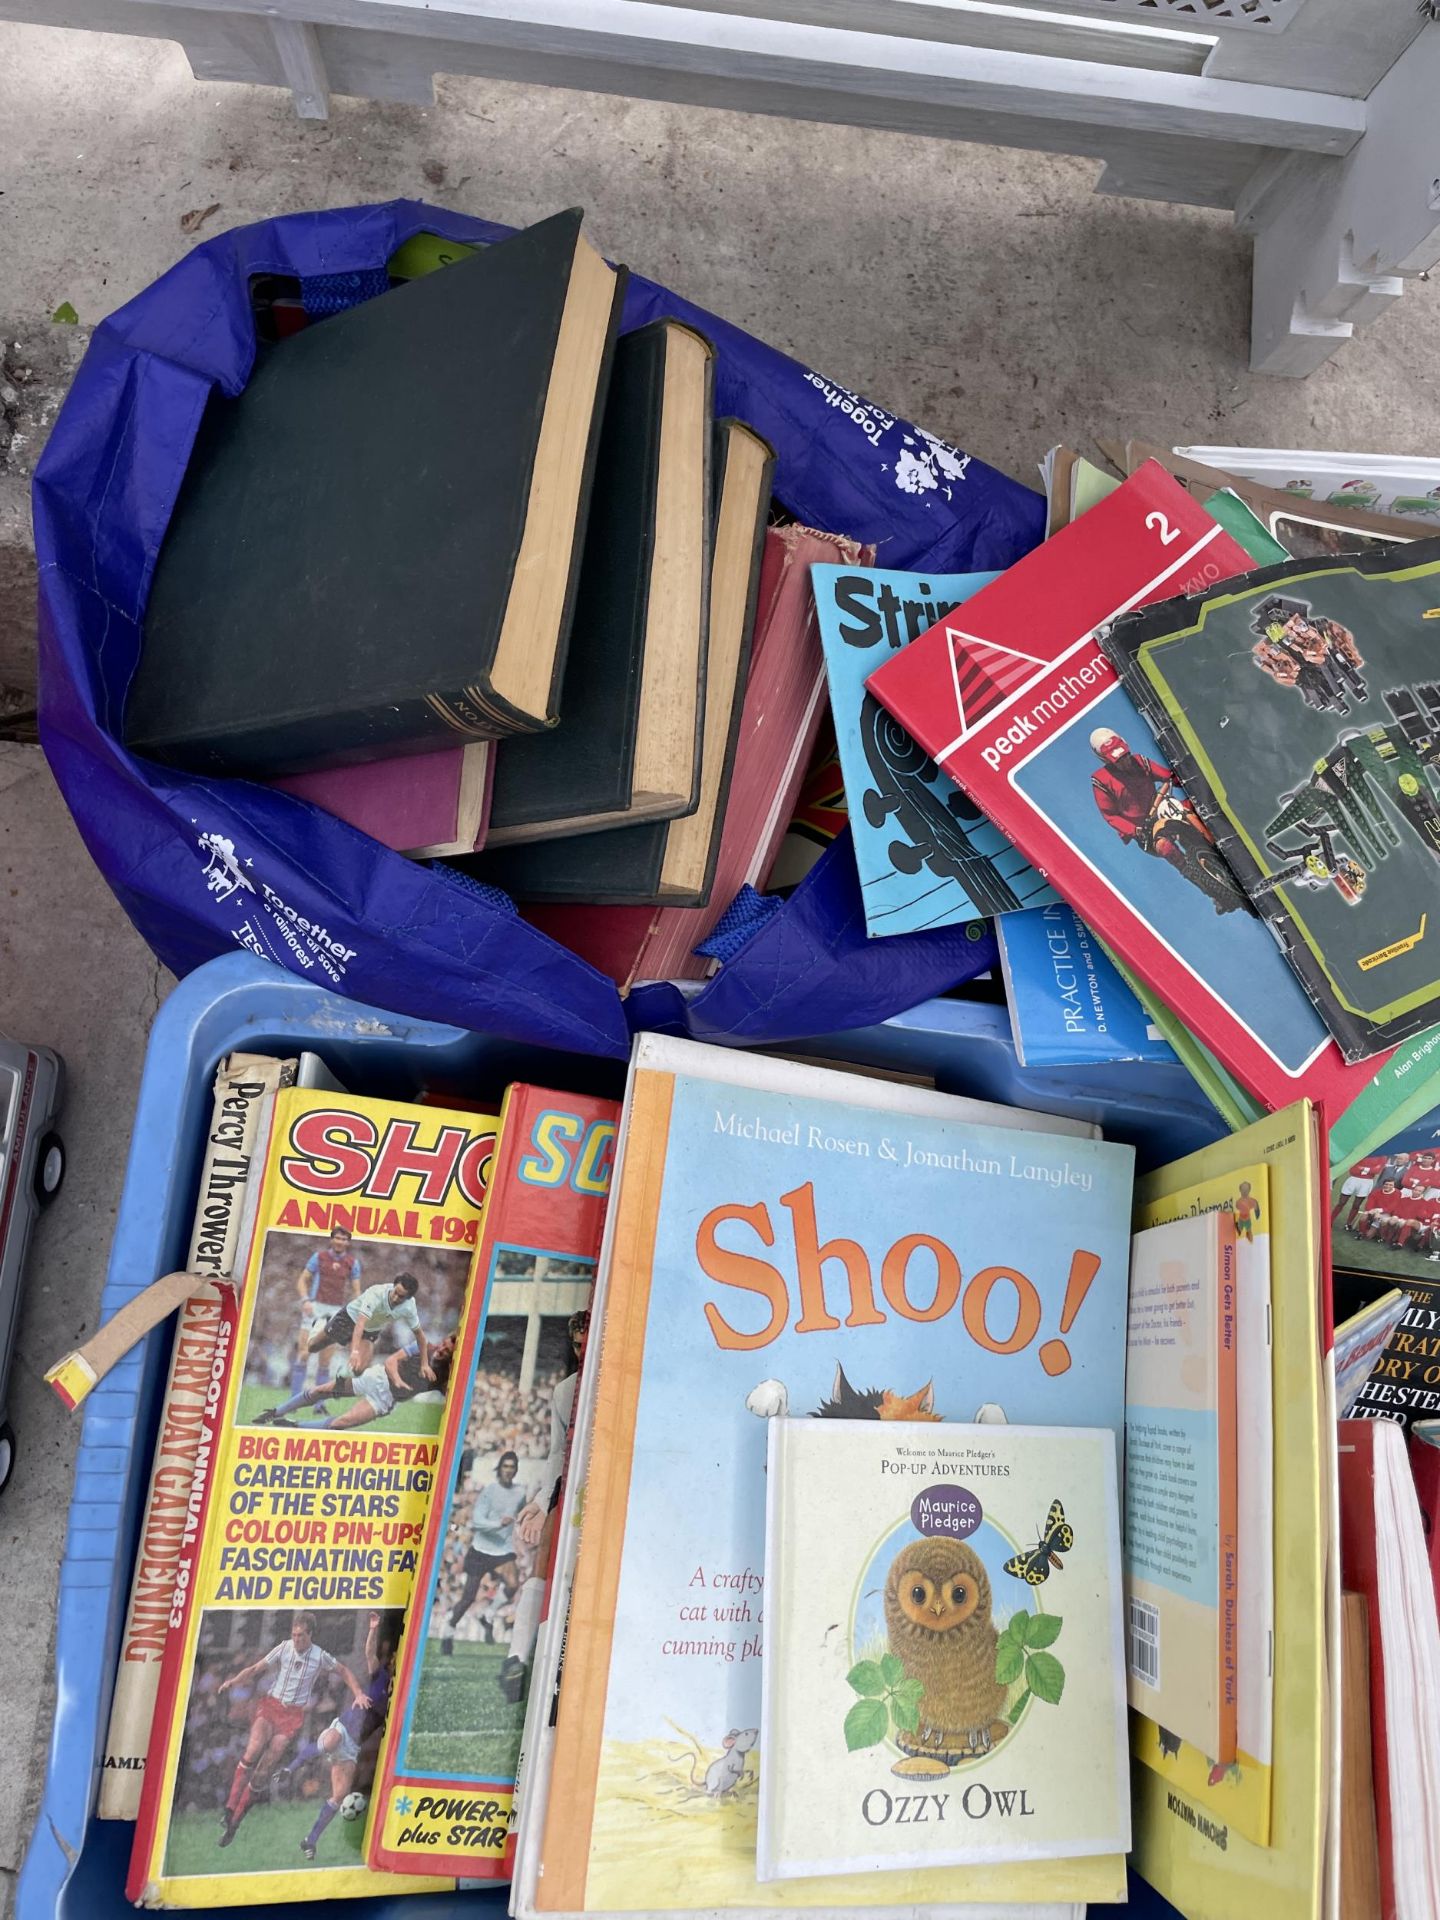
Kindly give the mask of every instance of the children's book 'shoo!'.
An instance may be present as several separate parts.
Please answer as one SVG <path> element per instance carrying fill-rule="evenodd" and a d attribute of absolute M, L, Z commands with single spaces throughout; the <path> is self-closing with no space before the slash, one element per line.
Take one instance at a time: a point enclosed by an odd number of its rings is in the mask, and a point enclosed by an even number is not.
<path fill-rule="evenodd" d="M 767 1421 L 788 1414 L 809 1420 L 1042 1422 L 1106 1427 L 1117 1456 L 1121 1433 L 1132 1154 L 1075 1122 L 650 1035 L 636 1042 L 595 1310 L 603 1331 L 598 1367 L 586 1367 L 561 1538 L 566 1551 L 584 1499 L 549 1779 L 532 1783 L 524 1822 L 543 1829 L 538 1860 L 521 1837 L 516 1911 L 558 1913 L 762 1908 L 776 1903 L 756 1882 L 756 1784 L 760 1750 Z M 1117 1853 L 890 1875 L 884 1892 L 896 1905 L 1123 1898 L 1124 1860 Z M 783 1904 L 824 1909 L 875 1905 L 874 1888 L 834 1874 L 785 1888 Z"/>
<path fill-rule="evenodd" d="M 865 688 L 866 677 L 883 661 L 998 576 L 993 573 L 925 575 L 833 566 L 812 566 L 811 574 L 868 932 L 873 937 L 970 920 L 1056 899 L 1050 887 Z"/>
<path fill-rule="evenodd" d="M 369 1860 L 377 1869 L 477 1879 L 509 1877 L 518 1761 L 536 1641 L 546 1603 L 553 1533 L 589 1325 L 589 1306 L 614 1152 L 619 1103 L 516 1084 L 506 1095 L 473 1287 L 442 1420 L 436 1490 L 427 1518 L 410 1626 L 401 1655 L 395 1709 L 379 1767 Z"/>
<path fill-rule="evenodd" d="M 219 1289 L 222 1304 L 195 1476 L 187 1510 L 127 1891 L 130 1900 L 149 1907 L 224 1907 L 442 1886 L 444 1882 L 374 1876 L 364 1865 L 370 1791 L 435 1471 L 437 1436 L 467 1295 L 495 1140 L 495 1117 L 296 1089 L 276 1095 L 257 1147 L 235 1266 L 244 1286 Z"/>
<path fill-rule="evenodd" d="M 1356 1117 L 1332 1144 L 1359 1150 L 1434 1101 L 1425 1095 L 1436 1066 L 1421 1056 L 1349 1066 L 1217 847 L 1217 841 L 1096 640 L 1096 629 L 1133 607 L 1182 591 L 1206 588 L 1249 569 L 1247 555 L 1152 461 L 1120 488 L 879 669 L 870 688 L 1042 871 L 1144 985 L 1167 1003 L 1249 1093 L 1274 1109 L 1303 1094 L 1324 1104 L 1331 1127 L 1354 1104 Z"/>
<path fill-rule="evenodd" d="M 1440 681 L 1435 665 L 1440 616 L 1440 539 L 1370 555 L 1287 564 L 1258 571 L 1236 591 L 1217 588 L 1134 615 L 1114 628 L 1106 643 L 1128 686 L 1165 746 L 1200 818 L 1245 888 L 1346 1056 L 1356 1062 L 1419 1033 L 1440 1018 Z"/>
<path fill-rule="evenodd" d="M 1124 1853 L 1131 1841 L 1115 1445 L 1108 1429 L 841 1423 L 789 1419 L 772 1423 L 767 1476 L 768 1509 L 758 1873 L 761 1880 Z"/>

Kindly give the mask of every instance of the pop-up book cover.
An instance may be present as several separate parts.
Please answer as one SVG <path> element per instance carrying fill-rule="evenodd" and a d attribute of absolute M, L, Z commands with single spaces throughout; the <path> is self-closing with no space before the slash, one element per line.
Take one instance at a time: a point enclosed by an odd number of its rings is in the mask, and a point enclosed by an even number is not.
<path fill-rule="evenodd" d="M 1124 1853 L 1130 1833 L 1115 1448 L 1106 1429 L 775 1421 L 769 1451 L 759 1879 Z"/>

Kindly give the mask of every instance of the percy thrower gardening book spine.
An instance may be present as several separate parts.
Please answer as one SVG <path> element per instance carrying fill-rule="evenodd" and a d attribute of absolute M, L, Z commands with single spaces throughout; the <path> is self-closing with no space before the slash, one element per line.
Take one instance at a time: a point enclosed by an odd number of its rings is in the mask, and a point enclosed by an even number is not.
<path fill-rule="evenodd" d="M 203 1422 L 206 1391 L 221 1313 L 221 1292 L 213 1284 L 189 1296 L 179 1310 L 122 1640 L 97 1803 L 99 1818 L 136 1820 L 174 1587 L 175 1573 Z M 273 1094 L 295 1078 L 295 1063 L 252 1054 L 233 1054 L 220 1063 L 186 1267 L 215 1279 L 232 1275 L 256 1133 Z"/>

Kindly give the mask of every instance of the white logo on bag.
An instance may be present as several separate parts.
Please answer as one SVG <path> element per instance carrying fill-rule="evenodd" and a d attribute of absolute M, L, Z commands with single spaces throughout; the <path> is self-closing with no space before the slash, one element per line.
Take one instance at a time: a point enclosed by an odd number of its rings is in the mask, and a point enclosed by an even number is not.
<path fill-rule="evenodd" d="M 913 496 L 934 492 L 948 501 L 953 498 L 954 485 L 965 480 L 971 456 L 953 447 L 918 426 L 901 434 L 903 442 L 892 469 L 882 464 L 881 471 L 892 471 L 895 487 Z M 822 395 L 828 405 L 841 412 L 858 428 L 878 451 L 899 423 L 896 417 L 856 394 L 806 370 L 802 378 Z"/>
<path fill-rule="evenodd" d="M 233 840 L 215 830 L 197 833 L 197 844 L 205 859 L 204 873 L 207 891 L 221 904 L 241 891 L 252 896 L 254 903 L 238 902 L 236 910 L 246 916 L 230 930 L 238 945 L 277 965 L 289 965 L 303 973 L 319 972 L 332 986 L 341 984 L 347 965 L 356 958 L 356 950 L 332 934 L 328 926 L 299 912 L 262 878 L 258 883 L 248 875 L 255 860 L 238 856 Z"/>
<path fill-rule="evenodd" d="M 206 832 L 199 836 L 198 845 L 206 855 L 205 874 L 207 888 L 220 902 L 227 899 L 240 888 L 254 894 L 255 888 L 242 869 L 236 855 L 233 841 L 215 832 Z"/>
<path fill-rule="evenodd" d="M 896 486 L 907 493 L 918 494 L 939 489 L 947 500 L 953 496 L 951 483 L 964 480 L 971 457 L 917 427 L 918 451 L 908 450 L 917 447 L 917 440 L 908 435 L 896 461 L 894 475 Z"/>

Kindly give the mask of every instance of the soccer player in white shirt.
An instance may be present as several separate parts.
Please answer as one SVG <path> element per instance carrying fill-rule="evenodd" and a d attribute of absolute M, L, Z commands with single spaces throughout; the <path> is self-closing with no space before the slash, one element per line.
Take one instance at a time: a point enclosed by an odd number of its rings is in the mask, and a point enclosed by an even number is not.
<path fill-rule="evenodd" d="M 293 1618 L 289 1638 L 276 1644 L 268 1653 L 223 1681 L 217 1691 L 221 1694 L 262 1674 L 267 1676 L 265 1686 L 254 1708 L 244 1752 L 236 1767 L 223 1811 L 223 1823 L 218 1845 L 229 1846 L 257 1791 L 264 1784 L 302 1728 L 318 1682 L 328 1673 L 337 1672 L 348 1686 L 355 1705 L 365 1705 L 367 1696 L 350 1668 L 314 1641 L 314 1615 L 298 1611 Z"/>
<path fill-rule="evenodd" d="M 442 1654 L 453 1654 L 453 1633 L 474 1602 L 485 1575 L 493 1574 L 499 1590 L 486 1613 L 492 1615 L 516 1592 L 520 1585 L 513 1531 L 516 1519 L 529 1500 L 526 1489 L 516 1483 L 519 1461 L 515 1452 L 506 1450 L 497 1462 L 496 1480 L 483 1488 L 474 1501 L 470 1523 L 471 1541 L 464 1558 L 464 1587 L 449 1616 L 448 1629 L 442 1639 Z"/>
<path fill-rule="evenodd" d="M 357 1379 L 372 1363 L 376 1336 L 391 1323 L 413 1332 L 422 1374 L 428 1383 L 434 1384 L 427 1341 L 415 1302 L 419 1282 L 409 1273 L 400 1273 L 392 1284 L 376 1283 L 340 1308 L 311 1336 L 308 1351 L 317 1355 L 338 1344 L 347 1351 L 350 1376 Z"/>
<path fill-rule="evenodd" d="M 552 1397 L 550 1442 L 544 1477 L 536 1495 L 517 1517 L 515 1532 L 519 1543 L 536 1550 L 532 1568 L 519 1596 L 506 1659 L 499 1672 L 498 1683 L 507 1699 L 516 1703 L 524 1696 L 528 1669 L 539 1628 L 551 1558 L 551 1532 L 569 1448 L 574 1409 L 588 1335 L 589 1311 L 585 1308 L 571 1315 L 568 1327 L 576 1369 L 556 1384 Z"/>

